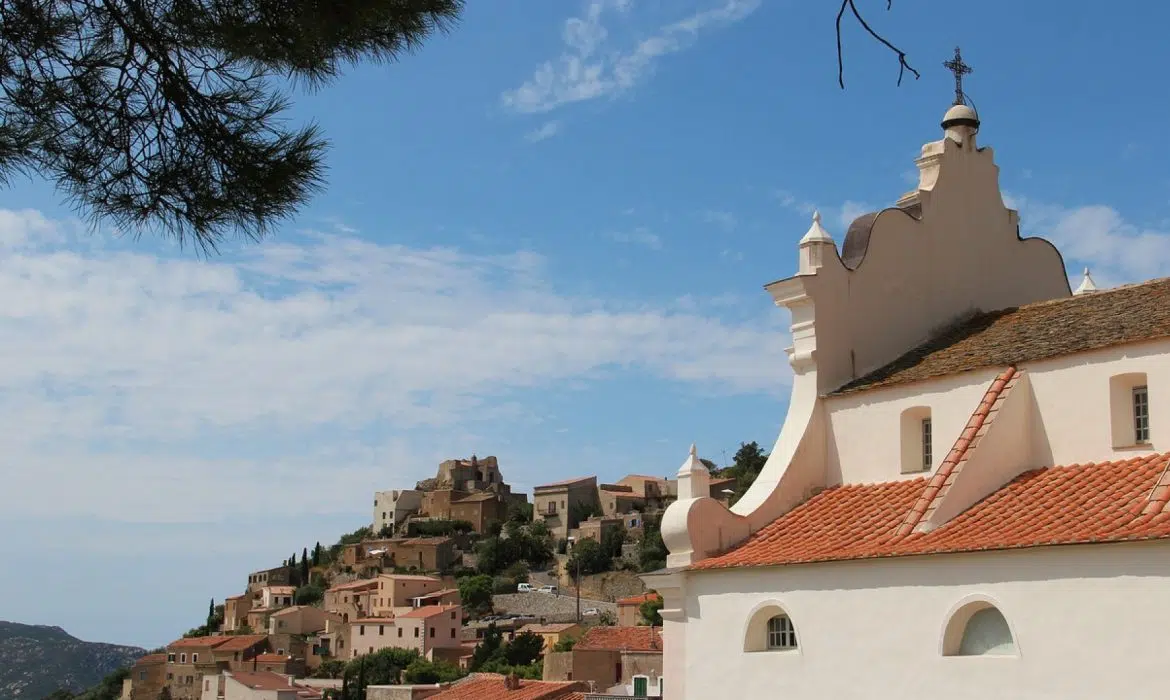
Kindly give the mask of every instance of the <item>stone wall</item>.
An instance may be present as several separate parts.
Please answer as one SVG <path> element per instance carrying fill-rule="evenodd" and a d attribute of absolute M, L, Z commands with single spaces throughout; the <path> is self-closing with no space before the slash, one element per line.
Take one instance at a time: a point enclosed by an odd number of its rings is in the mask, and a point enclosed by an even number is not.
<path fill-rule="evenodd" d="M 572 665 L 573 653 L 571 652 L 552 652 L 544 654 L 543 671 L 543 680 L 548 681 L 564 681 L 569 680 L 572 673 Z"/>

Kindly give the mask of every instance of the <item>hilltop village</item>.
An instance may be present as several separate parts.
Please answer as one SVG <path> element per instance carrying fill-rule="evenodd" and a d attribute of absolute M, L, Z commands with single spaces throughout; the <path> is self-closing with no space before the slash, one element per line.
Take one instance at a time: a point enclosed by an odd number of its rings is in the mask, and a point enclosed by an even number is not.
<path fill-rule="evenodd" d="M 678 497 L 677 479 L 633 474 L 608 484 L 591 475 L 537 486 L 531 495 L 514 492 L 504 477 L 496 456 L 442 461 L 435 475 L 409 488 L 374 492 L 370 523 L 327 547 L 316 543 L 275 566 L 248 573 L 242 591 L 210 603 L 206 622 L 167 646 L 138 660 L 123 683 L 122 700 L 316 699 L 333 697 L 396 698 L 485 698 L 483 683 L 549 700 L 581 693 L 640 696 L 662 693 L 661 601 L 637 575 L 664 567 L 667 553 L 658 528 L 663 511 Z M 742 494 L 766 458 L 753 442 L 740 448 L 736 464 L 710 482 L 710 496 L 726 504 Z"/>

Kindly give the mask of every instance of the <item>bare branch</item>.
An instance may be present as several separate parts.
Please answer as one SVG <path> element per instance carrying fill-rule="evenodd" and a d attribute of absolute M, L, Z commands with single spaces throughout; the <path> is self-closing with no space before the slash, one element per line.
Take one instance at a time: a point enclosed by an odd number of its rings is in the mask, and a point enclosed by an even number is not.
<path fill-rule="evenodd" d="M 870 35 L 897 55 L 899 62 L 899 72 L 897 86 L 901 85 L 905 72 L 908 71 L 914 75 L 916 80 L 920 78 L 920 74 L 908 64 L 905 52 L 898 48 L 871 28 L 856 8 L 854 0 L 842 0 L 836 20 L 837 51 L 839 74 L 838 78 L 840 87 L 844 90 L 843 67 L 843 59 L 841 25 L 842 19 L 847 9 L 851 11 L 854 16 L 861 25 Z M 887 0 L 887 12 L 892 8 L 892 0 Z"/>

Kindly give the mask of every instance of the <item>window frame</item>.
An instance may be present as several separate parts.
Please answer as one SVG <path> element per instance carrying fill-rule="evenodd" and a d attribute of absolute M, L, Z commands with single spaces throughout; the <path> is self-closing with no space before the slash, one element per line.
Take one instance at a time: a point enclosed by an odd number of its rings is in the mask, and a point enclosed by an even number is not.
<path fill-rule="evenodd" d="M 932 419 L 930 415 L 920 420 L 920 433 L 922 445 L 922 470 L 927 471 L 931 469 L 933 464 L 933 430 Z"/>
<path fill-rule="evenodd" d="M 790 651 L 798 649 L 799 645 L 794 624 L 788 615 L 781 613 L 767 619 L 765 631 L 766 635 L 765 649 L 769 651 Z"/>
<path fill-rule="evenodd" d="M 1148 384 L 1142 384 L 1131 388 L 1131 408 L 1133 424 L 1134 439 L 1135 445 L 1150 445 L 1149 404 Z"/>

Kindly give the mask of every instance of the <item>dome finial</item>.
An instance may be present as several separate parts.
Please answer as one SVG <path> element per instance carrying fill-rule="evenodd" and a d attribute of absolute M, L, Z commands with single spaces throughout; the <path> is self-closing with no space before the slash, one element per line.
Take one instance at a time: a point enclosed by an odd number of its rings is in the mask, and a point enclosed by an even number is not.
<path fill-rule="evenodd" d="M 1075 295 L 1079 295 L 1098 291 L 1098 288 L 1091 276 L 1089 267 L 1085 267 L 1084 269 L 1082 282 L 1073 293 Z"/>
<path fill-rule="evenodd" d="M 814 210 L 812 217 L 812 223 L 809 229 L 800 241 L 801 245 L 817 242 L 818 243 L 833 243 L 832 237 L 824 228 L 821 223 L 822 218 L 819 210 Z"/>
<path fill-rule="evenodd" d="M 692 443 L 689 450 L 689 456 L 692 457 L 697 457 L 697 453 L 696 444 Z"/>

